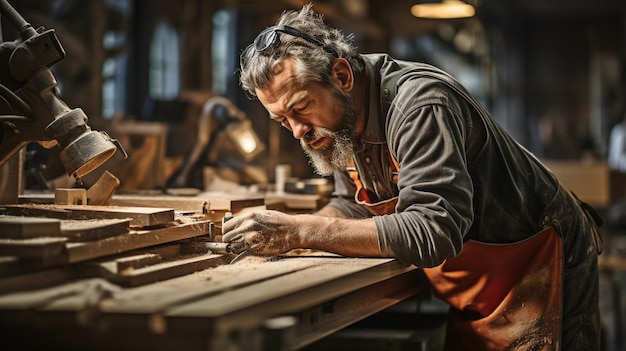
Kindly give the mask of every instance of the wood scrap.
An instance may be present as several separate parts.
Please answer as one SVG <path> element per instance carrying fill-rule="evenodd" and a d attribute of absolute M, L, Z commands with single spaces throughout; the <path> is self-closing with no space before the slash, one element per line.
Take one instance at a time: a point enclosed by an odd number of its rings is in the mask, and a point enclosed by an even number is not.
<path fill-rule="evenodd" d="M 87 191 L 87 203 L 91 205 L 108 205 L 113 195 L 120 184 L 120 180 L 111 173 L 109 171 L 105 171 L 100 177 Z"/>
<path fill-rule="evenodd" d="M 147 227 L 162 225 L 174 221 L 175 214 L 173 209 L 169 208 L 145 207 L 108 206 L 88 205 L 58 205 L 36 204 L 20 204 L 16 205 L 5 205 L 1 206 L 4 210 L 5 214 L 11 215 L 40 217 L 47 217 L 63 219 L 101 219 L 124 218 L 131 218 L 131 226 Z"/>
<path fill-rule="evenodd" d="M 0 215 L 0 238 L 9 239 L 22 239 L 46 236 L 52 236 L 50 237 L 60 236 L 61 230 L 61 220 L 57 219 L 32 217 L 16 216 Z"/>

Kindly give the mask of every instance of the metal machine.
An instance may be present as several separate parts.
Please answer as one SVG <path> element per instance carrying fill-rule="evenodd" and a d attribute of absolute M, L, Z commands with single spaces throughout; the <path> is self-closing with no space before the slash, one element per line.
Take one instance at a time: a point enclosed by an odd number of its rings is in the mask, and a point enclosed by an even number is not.
<path fill-rule="evenodd" d="M 57 145 L 61 147 L 60 159 L 68 175 L 78 179 L 94 170 L 112 156 L 117 149 L 123 150 L 118 142 L 110 137 L 104 132 L 93 131 L 87 124 L 88 119 L 81 108 L 70 109 L 60 98 L 55 78 L 50 70 L 52 66 L 64 58 L 65 52 L 53 29 L 40 28 L 36 30 L 5 0 L 0 0 L 0 16 L 19 32 L 19 38 L 14 41 L 1 42 L 0 47 L 0 203 L 8 203 L 16 201 L 19 193 L 20 183 L 21 163 L 19 159 L 9 162 L 25 146 L 31 142 L 37 142 L 47 149 Z"/>

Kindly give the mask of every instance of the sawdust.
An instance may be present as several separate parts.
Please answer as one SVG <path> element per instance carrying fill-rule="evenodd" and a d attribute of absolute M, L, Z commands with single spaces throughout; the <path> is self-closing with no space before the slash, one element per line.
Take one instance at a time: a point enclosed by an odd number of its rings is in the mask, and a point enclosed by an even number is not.
<path fill-rule="evenodd" d="M 320 257 L 335 257 L 339 258 L 334 264 L 341 265 L 359 265 L 359 259 L 345 259 L 333 254 L 312 250 L 295 250 L 285 255 L 275 256 L 262 256 L 250 255 L 233 264 L 225 264 L 199 271 L 183 276 L 174 278 L 149 285 L 125 289 L 116 294 L 116 304 L 132 304 L 138 301 L 164 301 L 169 297 L 174 300 L 182 299 L 184 294 L 195 295 L 203 295 L 218 292 L 224 289 L 230 289 L 239 284 L 248 284 L 253 281 L 265 279 L 292 272 L 318 265 Z M 228 254 L 225 261 L 230 262 L 236 255 Z M 325 261 L 328 270 L 333 270 L 333 264 Z M 295 256 L 299 259 L 289 259 Z"/>

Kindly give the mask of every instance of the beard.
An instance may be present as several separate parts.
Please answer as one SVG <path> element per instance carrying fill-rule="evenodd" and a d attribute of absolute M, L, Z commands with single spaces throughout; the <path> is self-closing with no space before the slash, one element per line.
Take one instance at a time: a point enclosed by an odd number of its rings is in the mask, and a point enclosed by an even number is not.
<path fill-rule="evenodd" d="M 340 120 L 340 124 L 337 131 L 325 128 L 315 128 L 305 135 L 301 140 L 301 145 L 316 173 L 322 176 L 327 176 L 332 175 L 335 170 L 344 171 L 348 163 L 354 155 L 354 131 L 358 113 L 357 107 L 351 97 L 338 89 L 332 87 L 332 93 L 337 103 L 336 115 Z M 318 149 L 314 149 L 307 143 L 323 137 L 328 137 L 333 141 L 325 147 Z"/>

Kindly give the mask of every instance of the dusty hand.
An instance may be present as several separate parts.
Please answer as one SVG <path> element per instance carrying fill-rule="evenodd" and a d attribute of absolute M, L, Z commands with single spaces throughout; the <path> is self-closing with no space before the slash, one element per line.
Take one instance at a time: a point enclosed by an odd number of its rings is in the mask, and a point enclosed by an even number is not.
<path fill-rule="evenodd" d="M 222 241 L 231 243 L 236 242 L 243 242 L 254 254 L 269 255 L 274 255 L 286 252 L 299 247 L 300 242 L 299 237 L 299 227 L 296 222 L 296 217 L 276 211 L 271 211 L 267 210 L 248 213 L 235 217 L 224 223 Z"/>

